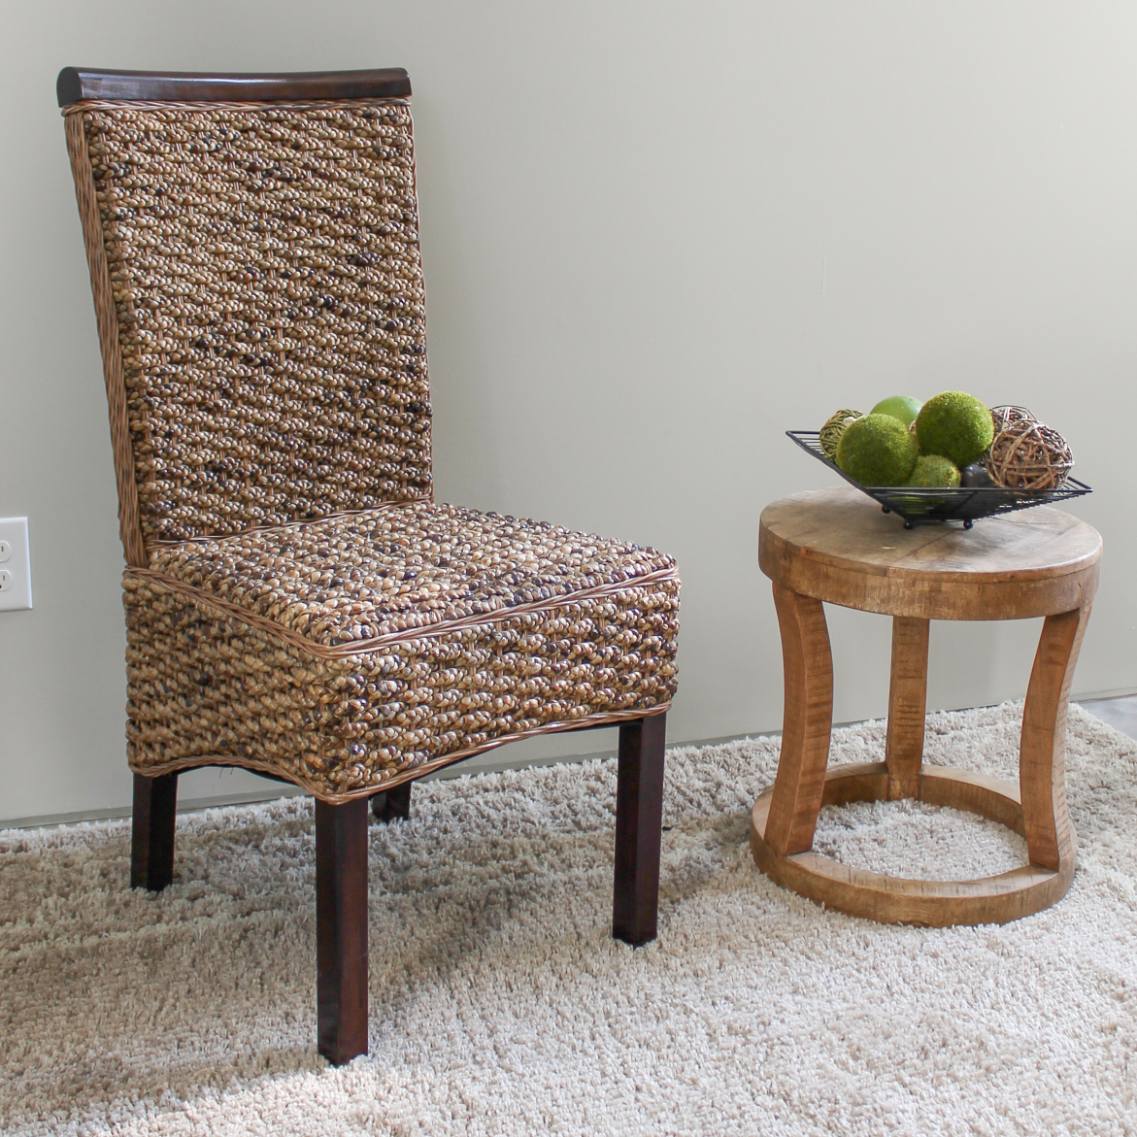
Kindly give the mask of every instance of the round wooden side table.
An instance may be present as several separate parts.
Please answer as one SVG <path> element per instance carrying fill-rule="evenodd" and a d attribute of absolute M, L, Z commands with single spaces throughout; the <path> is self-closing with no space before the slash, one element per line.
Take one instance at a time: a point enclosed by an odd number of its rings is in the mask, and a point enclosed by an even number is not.
<path fill-rule="evenodd" d="M 1094 527 L 1049 506 L 981 520 L 969 531 L 943 525 L 907 529 L 858 492 L 841 488 L 799 494 L 768 506 L 760 518 L 759 555 L 761 569 L 772 581 L 781 634 L 785 675 L 784 732 L 775 784 L 759 797 L 752 814 L 751 847 L 757 864 L 770 877 L 803 896 L 848 913 L 887 922 L 937 926 L 1009 921 L 1041 910 L 1063 897 L 1072 880 L 1075 858 L 1074 836 L 1067 809 L 1064 778 L 1065 719 L 1070 682 L 1097 584 L 1101 539 Z M 957 769 L 922 764 L 930 620 L 1001 620 L 1041 617 L 1045 618 L 1023 711 L 1019 785 Z M 815 823 L 822 805 L 905 798 L 964 809 L 1004 824 L 1026 837 L 1029 865 L 977 880 L 935 881 L 899 878 L 850 867 L 812 851 Z M 832 720 L 833 667 L 823 602 L 893 617 L 891 677 L 884 762 L 827 768 Z"/>

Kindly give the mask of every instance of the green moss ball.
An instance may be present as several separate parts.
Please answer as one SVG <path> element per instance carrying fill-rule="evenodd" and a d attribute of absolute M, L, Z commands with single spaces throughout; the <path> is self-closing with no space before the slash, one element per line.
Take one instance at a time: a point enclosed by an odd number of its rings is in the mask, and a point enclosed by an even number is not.
<path fill-rule="evenodd" d="M 948 391 L 935 396 L 924 404 L 916 421 L 916 433 L 921 451 L 931 455 L 942 455 L 961 468 L 973 462 L 985 453 L 991 444 L 994 434 L 994 424 L 990 410 L 978 399 L 964 392 Z"/>
<path fill-rule="evenodd" d="M 842 435 L 837 448 L 836 462 L 842 471 L 861 484 L 872 486 L 892 486 L 905 484 L 918 457 L 917 443 L 908 429 L 899 419 L 883 414 L 869 414 L 850 423 Z"/>
<path fill-rule="evenodd" d="M 918 457 L 907 484 L 911 486 L 926 487 L 958 487 L 961 482 L 961 470 L 946 458 L 932 453 Z"/>
<path fill-rule="evenodd" d="M 823 452 L 831 461 L 835 460 L 837 447 L 842 435 L 849 424 L 862 416 L 862 411 L 847 409 L 841 409 L 834 412 L 825 422 L 822 426 L 819 433 L 819 443 Z"/>
<path fill-rule="evenodd" d="M 907 425 L 915 421 L 922 406 L 919 400 L 911 396 L 892 396 L 877 403 L 870 412 L 888 414 L 899 419 Z"/>

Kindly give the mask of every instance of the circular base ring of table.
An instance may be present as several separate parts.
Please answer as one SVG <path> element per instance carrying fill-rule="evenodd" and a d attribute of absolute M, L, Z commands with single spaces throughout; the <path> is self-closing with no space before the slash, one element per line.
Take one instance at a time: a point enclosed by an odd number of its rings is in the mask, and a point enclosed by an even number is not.
<path fill-rule="evenodd" d="M 1065 856 L 1057 870 L 1028 864 L 1007 872 L 973 880 L 941 881 L 901 878 L 848 866 L 811 850 L 779 857 L 764 838 L 773 791 L 773 786 L 759 797 L 752 812 L 751 849 L 758 866 L 772 879 L 804 897 L 843 912 L 881 922 L 936 926 L 1007 922 L 1039 911 L 1058 901 L 1069 889 L 1074 871 L 1074 856 Z M 926 803 L 966 810 L 1007 826 L 1022 835 L 1025 830 L 1021 798 L 1016 784 L 953 767 L 921 766 L 915 799 Z M 897 800 L 902 797 L 883 762 L 836 767 L 825 774 L 822 805 L 837 805 L 860 801 Z"/>

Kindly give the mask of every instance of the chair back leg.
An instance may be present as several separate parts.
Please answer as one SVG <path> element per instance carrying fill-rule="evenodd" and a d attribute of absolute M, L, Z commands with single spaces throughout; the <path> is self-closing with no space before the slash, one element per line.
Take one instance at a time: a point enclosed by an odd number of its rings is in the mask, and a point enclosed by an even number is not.
<path fill-rule="evenodd" d="M 132 834 L 130 879 L 131 887 L 157 891 L 164 889 L 172 880 L 174 849 L 177 773 L 148 777 L 135 773 L 133 783 Z"/>
<path fill-rule="evenodd" d="M 319 1052 L 336 1066 L 368 1051 L 368 1027 L 367 799 L 362 798 L 334 806 L 317 800 L 315 804 L 317 933 L 317 1007 Z"/>
<path fill-rule="evenodd" d="M 660 857 L 666 715 L 660 714 L 622 724 L 619 731 L 618 772 L 616 814 L 615 877 L 613 913 L 613 936 L 634 946 L 645 944 L 656 938 Z"/>
<path fill-rule="evenodd" d="M 404 820 L 410 818 L 412 782 L 408 781 L 392 789 L 375 795 L 370 799 L 372 813 L 377 822 L 384 823 L 396 820 Z"/>

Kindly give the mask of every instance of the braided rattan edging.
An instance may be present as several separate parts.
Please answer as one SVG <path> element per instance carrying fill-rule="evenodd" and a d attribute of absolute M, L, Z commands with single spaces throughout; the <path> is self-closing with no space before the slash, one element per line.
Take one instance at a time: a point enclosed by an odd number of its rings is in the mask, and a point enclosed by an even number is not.
<path fill-rule="evenodd" d="M 353 641 L 331 645 L 320 644 L 271 620 L 222 599 L 208 595 L 200 589 L 157 571 L 145 569 L 129 570 L 127 575 L 134 580 L 151 580 L 223 616 L 238 619 L 271 634 L 316 657 L 331 659 L 370 653 L 404 642 L 449 635 L 467 628 L 495 624 L 519 615 L 577 605 L 583 601 L 624 593 L 631 588 L 647 587 L 666 582 L 680 583 L 678 569 L 670 568 L 639 577 L 632 581 L 614 582 L 576 591 L 557 598 L 516 605 L 494 613 L 473 615 L 449 620 L 424 628 L 411 628 L 388 633 L 363 641 Z"/>
<path fill-rule="evenodd" d="M 119 508 L 120 534 L 127 564 L 137 566 L 146 565 L 147 557 L 139 518 L 137 488 L 126 408 L 126 399 L 117 314 L 104 245 L 93 176 L 82 118 L 66 117 L 65 129 L 92 288 L 105 381 Z"/>
<path fill-rule="evenodd" d="M 188 586 L 211 600 L 231 605 L 238 615 L 261 618 L 330 654 L 351 654 L 371 643 L 430 634 L 432 627 L 447 631 L 552 604 L 673 576 L 675 561 L 656 550 L 528 519 L 441 503 L 414 502 L 209 540 L 154 548 L 149 569 L 177 586 Z"/>
<path fill-rule="evenodd" d="M 433 503 L 433 496 L 386 502 L 378 506 L 364 509 L 344 510 L 321 517 L 319 521 L 331 521 L 351 518 L 373 512 L 378 509 L 396 509 L 422 503 Z M 219 539 L 212 535 L 204 535 L 177 540 L 157 540 L 151 543 L 151 550 L 177 549 L 210 543 Z M 264 533 L 282 533 L 311 524 L 309 519 L 293 521 L 278 525 L 253 526 L 243 531 L 239 536 L 246 536 Z"/>
<path fill-rule="evenodd" d="M 326 804 L 340 804 L 362 797 L 370 797 L 423 777 L 438 770 L 512 743 L 547 734 L 568 732 L 622 724 L 667 713 L 672 705 L 668 702 L 658 706 L 619 713 L 602 713 L 571 721 L 547 723 L 538 728 L 499 736 L 478 746 L 455 752 L 395 775 L 377 787 L 344 794 L 328 794 L 322 791 L 317 783 L 299 778 L 288 779 Z M 136 771 L 144 776 L 155 777 L 171 773 L 186 772 L 211 765 L 247 769 L 251 772 L 280 778 L 279 767 L 274 763 L 260 763 L 249 759 L 235 760 L 218 754 L 184 759 L 157 765 L 151 765 Z"/>

